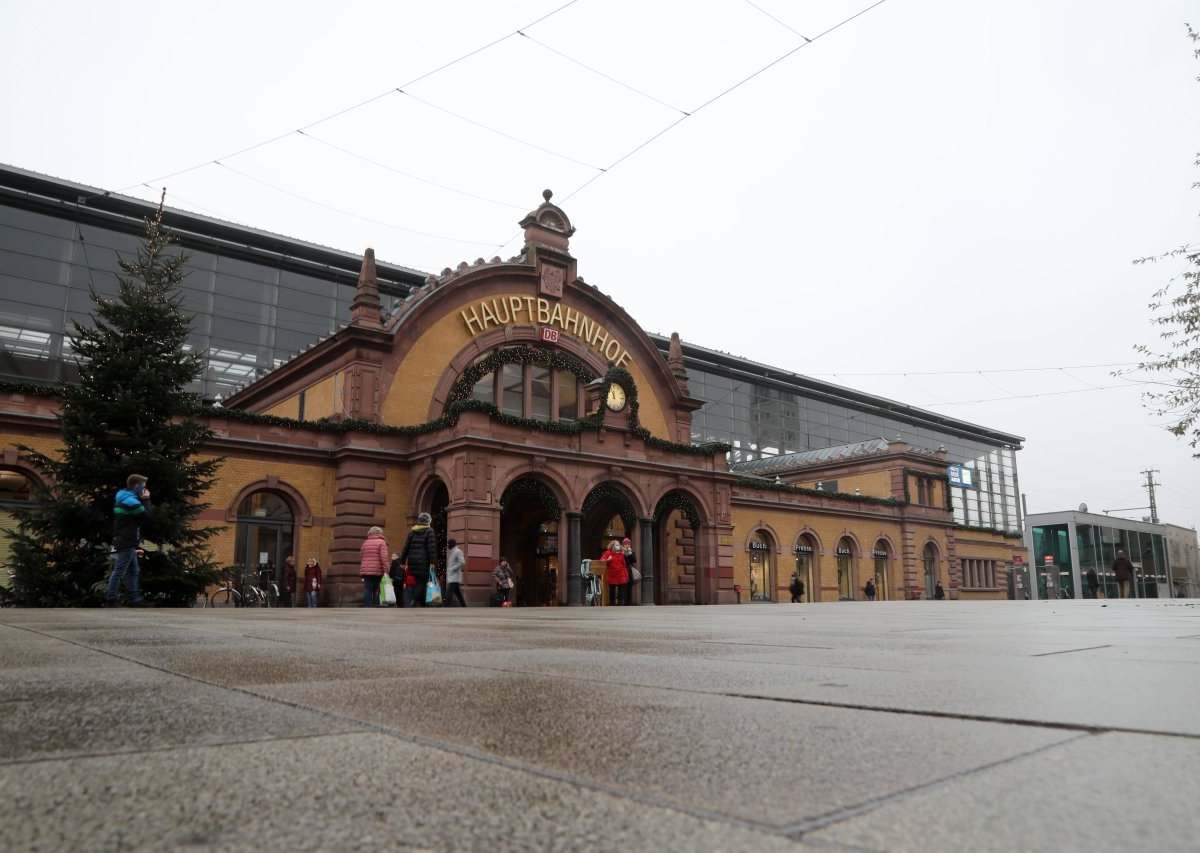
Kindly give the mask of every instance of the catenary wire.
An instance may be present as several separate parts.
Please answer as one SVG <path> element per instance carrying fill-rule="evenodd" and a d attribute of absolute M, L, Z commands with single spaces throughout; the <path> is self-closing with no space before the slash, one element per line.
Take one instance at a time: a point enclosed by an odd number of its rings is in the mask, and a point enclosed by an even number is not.
<path fill-rule="evenodd" d="M 777 17 L 768 12 L 764 9 L 749 0 L 744 0 L 747 4 L 789 31 L 802 38 L 807 42 L 812 42 L 809 38 L 792 27 Z"/>
<path fill-rule="evenodd" d="M 600 172 L 590 178 L 566 196 L 563 201 L 571 199 L 599 178 L 601 174 L 605 174 L 667 133 L 679 124 L 731 93 L 797 52 L 888 1 L 878 0 L 869 6 L 850 16 L 810 39 L 783 54 L 709 99 L 674 121 L 620 157 Z"/>
<path fill-rule="evenodd" d="M 485 197 L 463 190 L 443 184 L 412 174 L 354 152 L 325 140 L 302 130 L 296 132 L 306 139 L 319 143 L 346 155 L 410 179 L 454 193 L 500 206 L 524 211 L 528 206 L 515 204 Z"/>
<path fill-rule="evenodd" d="M 515 36 L 521 30 L 527 30 L 555 15 L 579 1 L 569 0 L 568 2 L 531 22 L 486 44 L 420 75 L 397 87 L 393 87 L 364 101 L 342 109 L 302 126 L 299 130 L 306 130 L 357 109 L 412 85 Z M 154 183 L 207 166 L 215 162 L 232 158 L 283 139 L 298 131 L 290 130 L 286 132 L 214 159 L 208 160 L 168 174 L 133 184 L 117 191 L 123 192 L 146 183 Z"/>
<path fill-rule="evenodd" d="M 245 179 L 259 184 L 278 192 L 319 207 L 377 225 L 406 233 L 454 243 L 499 248 L 498 244 L 479 241 L 474 241 L 440 235 L 407 228 L 367 217 L 348 211 L 305 197 L 262 180 L 219 161 L 212 161 L 217 165 Z"/>
<path fill-rule="evenodd" d="M 396 88 L 397 92 L 431 108 L 469 124 L 533 149 L 601 173 L 605 168 L 579 160 L 512 135 L 466 117 L 410 93 L 401 88 Z"/>
<path fill-rule="evenodd" d="M 546 50 L 603 78 L 634 93 L 650 100 L 662 106 L 685 115 L 689 115 L 686 111 L 632 86 L 597 69 L 530 36 L 522 31 L 518 31 L 518 35 Z"/>

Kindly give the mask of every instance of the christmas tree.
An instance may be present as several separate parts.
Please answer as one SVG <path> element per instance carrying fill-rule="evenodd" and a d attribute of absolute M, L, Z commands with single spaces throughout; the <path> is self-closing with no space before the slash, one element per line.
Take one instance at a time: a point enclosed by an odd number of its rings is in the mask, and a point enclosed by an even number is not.
<path fill-rule="evenodd" d="M 79 365 L 79 382 L 61 388 L 58 418 L 63 446 L 56 456 L 21 447 L 26 459 L 55 485 L 36 495 L 31 508 L 19 512 L 12 552 L 13 590 L 19 604 L 30 606 L 76 606 L 100 603 L 95 590 L 108 571 L 115 494 L 132 472 L 148 477 L 154 509 L 140 530 L 146 554 L 141 558 L 141 589 L 146 599 L 163 604 L 187 604 L 219 575 L 207 542 L 217 529 L 195 525 L 207 505 L 201 498 L 212 483 L 221 460 L 196 458 L 213 433 L 195 417 L 201 404 L 197 395 L 186 390 L 202 371 L 202 358 L 185 347 L 191 320 L 181 308 L 185 253 L 169 251 L 174 240 L 163 226 L 161 204 L 155 219 L 146 221 L 146 236 L 134 259 L 121 259 L 118 296 L 104 299 L 92 288 L 94 307 L 91 326 L 76 323 L 69 339 Z"/>

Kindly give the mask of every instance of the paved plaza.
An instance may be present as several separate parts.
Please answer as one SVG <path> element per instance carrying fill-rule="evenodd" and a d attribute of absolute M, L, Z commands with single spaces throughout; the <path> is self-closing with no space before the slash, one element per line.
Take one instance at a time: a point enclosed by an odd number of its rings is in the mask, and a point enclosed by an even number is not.
<path fill-rule="evenodd" d="M 0 610 L 0 849 L 9 850 L 211 849 L 216 850 L 976 850 L 1196 850 L 1200 836 L 1200 606 L 1183 601 L 920 602 L 797 605 L 435 610 Z"/>

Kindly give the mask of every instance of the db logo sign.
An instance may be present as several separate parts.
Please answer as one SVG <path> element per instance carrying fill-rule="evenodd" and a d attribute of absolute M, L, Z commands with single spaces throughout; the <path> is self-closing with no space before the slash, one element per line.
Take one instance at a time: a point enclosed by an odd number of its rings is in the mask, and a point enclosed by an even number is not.
<path fill-rule="evenodd" d="M 559 331 L 551 328 L 543 327 L 541 330 L 541 341 L 552 343 L 557 343 L 559 338 Z"/>

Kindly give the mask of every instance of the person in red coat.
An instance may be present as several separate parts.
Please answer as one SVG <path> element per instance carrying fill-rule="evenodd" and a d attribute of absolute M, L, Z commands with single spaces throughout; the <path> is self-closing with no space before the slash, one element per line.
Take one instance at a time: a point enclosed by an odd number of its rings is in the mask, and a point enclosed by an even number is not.
<path fill-rule="evenodd" d="M 388 545 L 380 527 L 374 526 L 369 529 L 367 537 L 360 546 L 360 576 L 363 581 L 363 607 L 380 607 L 379 590 L 382 575 L 389 569 L 389 558 Z"/>
<path fill-rule="evenodd" d="M 609 590 L 609 605 L 620 605 L 622 597 L 622 591 L 628 583 L 629 576 L 621 543 L 614 539 L 599 560 L 606 564 L 605 581 Z"/>

